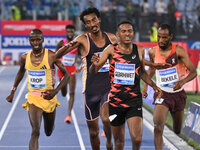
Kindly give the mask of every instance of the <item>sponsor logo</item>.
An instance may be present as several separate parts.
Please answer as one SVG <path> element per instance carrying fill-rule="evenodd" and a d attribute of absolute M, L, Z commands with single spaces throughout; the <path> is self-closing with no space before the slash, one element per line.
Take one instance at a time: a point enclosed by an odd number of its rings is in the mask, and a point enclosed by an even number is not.
<path fill-rule="evenodd" d="M 191 45 L 191 49 L 200 49 L 200 42 L 195 42 Z"/>
<path fill-rule="evenodd" d="M 2 39 L 2 48 L 31 48 L 29 41 L 29 37 L 27 36 L 3 36 Z M 56 48 L 58 42 L 64 38 L 60 36 L 46 36 L 45 35 L 44 40 L 43 46 L 47 48 Z"/>
<path fill-rule="evenodd" d="M 114 114 L 110 116 L 109 117 L 110 122 L 112 122 L 117 116 L 118 115 Z"/>

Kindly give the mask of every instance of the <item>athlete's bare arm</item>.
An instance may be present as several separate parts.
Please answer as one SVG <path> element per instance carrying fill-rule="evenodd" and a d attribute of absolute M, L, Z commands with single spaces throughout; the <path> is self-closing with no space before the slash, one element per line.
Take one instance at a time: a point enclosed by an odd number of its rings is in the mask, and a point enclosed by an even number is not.
<path fill-rule="evenodd" d="M 64 43 L 62 39 L 61 41 L 58 42 L 60 43 L 58 43 L 56 48 L 56 52 L 62 47 L 64 46 Z"/>
<path fill-rule="evenodd" d="M 141 68 L 142 66 L 141 71 L 142 71 L 141 74 L 141 78 L 144 82 L 152 87 L 157 94 L 158 92 L 158 97 L 156 98 L 160 98 L 162 94 L 162 93 L 161 89 L 157 87 L 155 83 L 151 80 L 151 76 L 150 78 L 149 76 L 145 70 L 144 65 L 145 65 L 144 58 L 144 48 L 142 46 L 138 46 L 138 51 L 141 63 Z"/>
<path fill-rule="evenodd" d="M 177 45 L 176 50 L 176 51 L 178 58 L 179 63 L 178 61 L 178 63 L 184 64 L 189 71 L 189 74 L 184 79 L 180 80 L 179 81 L 175 83 L 174 88 L 173 86 L 174 91 L 179 89 L 186 83 L 192 80 L 196 77 L 197 73 L 195 68 L 189 57 L 187 53 L 183 47 Z"/>
<path fill-rule="evenodd" d="M 82 56 L 85 56 L 88 52 L 88 42 L 87 38 L 85 34 L 83 34 L 77 37 L 72 41 L 68 43 L 68 44 L 61 47 L 56 53 L 56 58 L 60 58 L 64 55 L 76 48 L 83 47 L 80 52 Z"/>
<path fill-rule="evenodd" d="M 155 51 L 155 47 L 153 48 L 151 48 L 148 52 L 150 60 L 149 62 L 154 63 Z M 151 66 L 149 66 L 149 70 L 147 72 L 148 75 L 151 79 L 155 73 L 155 68 Z M 148 96 L 147 92 L 148 88 L 148 84 L 145 83 L 143 88 L 142 95 L 143 97 L 147 97 Z"/>
<path fill-rule="evenodd" d="M 58 67 L 64 76 L 63 77 L 60 82 L 56 88 L 52 90 L 48 90 L 46 91 L 46 95 L 43 96 L 44 99 L 51 100 L 59 91 L 65 84 L 66 86 L 67 81 L 68 73 L 65 67 L 60 60 L 61 59 L 57 59 L 55 54 L 56 53 L 50 50 L 48 52 L 49 56 L 48 54 L 49 59 L 48 57 L 50 67 L 51 69 L 55 69 L 54 64 Z"/>
<path fill-rule="evenodd" d="M 118 43 L 118 39 L 117 38 L 114 34 L 111 33 L 107 33 L 107 34 L 110 39 L 112 43 L 113 44 L 117 44 Z"/>
<path fill-rule="evenodd" d="M 28 54 L 23 54 L 25 55 L 22 55 L 20 59 L 21 61 L 20 60 L 21 64 L 20 62 L 20 67 L 17 74 L 14 82 L 13 89 L 12 88 L 10 95 L 5 99 L 9 102 L 12 103 L 15 91 L 17 88 L 22 79 L 23 79 L 26 68 L 25 70 L 26 55 Z"/>
<path fill-rule="evenodd" d="M 89 69 L 90 72 L 98 72 L 99 69 L 106 63 L 107 59 L 109 59 L 111 63 L 112 56 L 114 51 L 114 46 L 110 44 L 110 45 L 107 46 L 104 50 L 101 55 L 101 57 L 99 56 L 99 52 L 98 54 L 94 54 L 91 59 L 92 64 Z"/>

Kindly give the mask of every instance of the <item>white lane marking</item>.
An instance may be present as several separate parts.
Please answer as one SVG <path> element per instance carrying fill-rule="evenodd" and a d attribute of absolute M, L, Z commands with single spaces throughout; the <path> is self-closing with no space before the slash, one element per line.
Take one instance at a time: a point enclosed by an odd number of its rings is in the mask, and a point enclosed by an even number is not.
<path fill-rule="evenodd" d="M 166 139 L 164 135 L 163 137 L 163 140 L 166 146 L 171 150 L 178 150 L 167 138 Z M 153 133 L 154 133 L 154 128 L 147 120 L 143 118 L 143 122 L 148 129 Z"/>
<path fill-rule="evenodd" d="M 23 92 L 25 88 L 27 81 L 26 79 L 23 83 L 22 88 L 20 90 L 18 95 L 17 96 L 16 100 L 14 102 L 14 104 L 13 104 L 11 109 L 2 127 L 0 133 L 0 142 L 5 131 L 12 116 L 18 103 Z"/>
<path fill-rule="evenodd" d="M 0 68 L 0 73 L 7 67 L 4 66 Z"/>
<path fill-rule="evenodd" d="M 80 146 L 38 146 L 41 148 L 50 148 L 48 149 L 55 148 L 53 149 L 58 148 L 76 148 L 80 149 Z M 0 146 L 0 148 L 29 148 L 29 146 L 20 146 L 14 145 L 16 146 Z M 148 149 L 146 150 L 152 149 L 155 147 L 153 146 L 141 146 L 141 149 Z M 128 149 L 126 148 L 131 149 L 132 149 L 132 146 L 124 146 L 124 149 Z M 99 148 L 103 149 L 106 149 L 106 146 L 102 146 Z M 90 145 L 88 145 L 84 147 L 88 148 L 92 148 L 91 147 Z"/>
<path fill-rule="evenodd" d="M 75 128 L 78 138 L 81 149 L 81 150 L 85 150 L 85 146 L 83 141 L 81 133 L 77 122 L 76 116 L 74 112 L 73 107 L 71 111 L 72 118 Z M 69 99 L 69 95 L 68 93 L 66 99 L 67 97 L 67 102 Z"/>

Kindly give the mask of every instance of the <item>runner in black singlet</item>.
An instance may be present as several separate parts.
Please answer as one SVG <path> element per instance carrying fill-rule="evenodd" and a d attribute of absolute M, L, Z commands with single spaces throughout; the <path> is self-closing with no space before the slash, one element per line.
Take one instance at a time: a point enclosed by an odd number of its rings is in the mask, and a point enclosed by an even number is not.
<path fill-rule="evenodd" d="M 132 42 L 134 35 L 134 31 L 132 23 L 128 21 L 124 21 L 118 24 L 117 36 L 119 37 L 120 41 L 119 45 L 109 45 L 103 52 L 99 59 L 99 54 L 93 56 L 91 60 L 93 63 L 90 68 L 90 72 L 97 72 L 105 63 L 109 58 L 110 62 L 110 67 L 109 71 L 111 84 L 111 89 L 109 95 L 109 118 L 110 120 L 115 142 L 115 149 L 123 149 L 124 145 L 125 131 L 125 121 L 127 121 L 128 126 L 130 135 L 132 140 L 132 149 L 137 150 L 140 148 L 142 139 L 142 95 L 140 91 L 140 77 L 148 84 L 152 86 L 155 91 L 158 95 L 159 98 L 162 93 L 161 91 L 153 82 L 148 76 L 144 68 L 144 51 L 143 47 L 132 44 Z"/>
<path fill-rule="evenodd" d="M 95 8 L 88 8 L 81 13 L 80 18 L 88 30 L 88 33 L 85 33 L 77 37 L 74 41 L 75 41 L 72 45 L 68 44 L 59 49 L 56 53 L 58 58 L 62 56 L 76 48 L 80 51 L 82 57 L 83 67 L 83 91 L 85 99 L 85 112 L 88 126 L 89 130 L 91 144 L 93 149 L 100 150 L 99 127 L 99 116 L 100 114 L 103 124 L 103 126 L 107 139 L 106 145 L 107 149 L 112 149 L 112 144 L 111 129 L 109 120 L 108 109 L 108 103 L 106 103 L 108 95 L 110 89 L 110 85 L 108 72 L 108 68 L 109 68 L 108 64 L 102 67 L 101 71 L 96 74 L 89 73 L 89 67 L 91 64 L 90 60 L 94 53 L 102 52 L 104 48 L 108 45 L 112 43 L 118 43 L 117 39 L 114 34 L 101 32 L 100 25 L 101 20 L 99 11 Z"/>

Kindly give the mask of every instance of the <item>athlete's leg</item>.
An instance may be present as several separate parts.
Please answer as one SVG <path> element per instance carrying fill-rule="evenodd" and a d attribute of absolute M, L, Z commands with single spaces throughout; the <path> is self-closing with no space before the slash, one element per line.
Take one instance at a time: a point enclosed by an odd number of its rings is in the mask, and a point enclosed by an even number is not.
<path fill-rule="evenodd" d="M 162 150 L 163 148 L 163 138 L 162 138 L 165 122 L 166 121 L 169 109 L 165 106 L 163 105 L 155 105 L 153 120 L 154 122 L 154 142 L 156 150 Z"/>
<path fill-rule="evenodd" d="M 130 135 L 132 140 L 132 150 L 139 150 L 141 145 L 142 139 L 142 129 L 143 129 L 142 125 L 143 121 L 142 123 L 142 118 L 137 116 L 129 118 L 128 117 L 127 122 L 128 126 Z"/>
<path fill-rule="evenodd" d="M 46 112 L 43 113 L 44 127 L 45 132 L 46 136 L 50 136 L 52 134 L 54 127 L 55 118 L 56 114 L 56 107 L 55 110 L 51 113 L 44 113 Z"/>
<path fill-rule="evenodd" d="M 184 116 L 184 109 L 183 111 L 179 111 L 174 113 L 171 113 L 173 120 L 173 129 L 176 134 L 180 134 L 182 128 L 182 124 Z"/>
<path fill-rule="evenodd" d="M 31 136 L 29 143 L 29 150 L 38 150 L 39 144 L 38 145 L 38 141 L 40 134 L 40 129 L 42 116 L 43 110 L 39 108 L 34 105 L 30 104 L 29 106 L 29 110 L 28 112 L 29 116 L 29 120 L 32 127 L 32 131 Z"/>
<path fill-rule="evenodd" d="M 69 84 L 70 94 L 68 108 L 68 115 L 71 116 L 71 111 L 73 107 L 74 101 L 75 92 L 76 84 L 76 75 L 72 75 L 71 77 L 70 75 L 70 80 Z"/>
<path fill-rule="evenodd" d="M 100 150 L 100 145 L 99 130 L 99 126 L 98 121 L 99 123 L 99 118 L 94 119 L 96 120 L 87 120 L 87 125 L 89 130 L 90 138 L 91 145 L 93 150 Z"/>
<path fill-rule="evenodd" d="M 111 127 L 109 117 L 109 111 L 108 102 L 106 102 L 106 104 L 105 102 L 101 108 L 100 106 L 100 114 L 103 125 L 103 129 L 105 133 L 107 140 L 106 144 L 107 148 L 111 148 L 113 146 L 112 142 L 112 138 Z"/>
<path fill-rule="evenodd" d="M 125 123 L 119 126 L 111 126 L 114 139 L 115 146 L 115 150 L 123 150 L 124 146 L 125 136 Z"/>
<path fill-rule="evenodd" d="M 70 79 L 70 76 L 68 74 L 66 86 L 65 84 L 61 89 L 62 96 L 65 97 L 67 94 L 67 86 Z M 61 79 L 60 80 L 61 82 Z"/>

